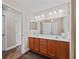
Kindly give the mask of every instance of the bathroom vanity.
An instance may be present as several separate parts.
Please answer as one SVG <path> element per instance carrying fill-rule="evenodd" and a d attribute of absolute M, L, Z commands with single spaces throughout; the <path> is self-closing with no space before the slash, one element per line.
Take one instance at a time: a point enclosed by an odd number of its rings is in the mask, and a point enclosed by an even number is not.
<path fill-rule="evenodd" d="M 60 13 L 57 12 L 56 11 L 52 11 L 51 13 L 52 15 L 45 14 L 47 13 L 44 11 L 45 12 L 44 15 L 42 12 L 41 14 L 39 13 L 36 15 L 35 16 L 34 20 L 31 20 L 30 23 L 30 34 L 28 40 L 29 38 L 29 46 L 30 50 L 37 53 L 42 55 L 47 56 L 53 59 L 69 59 L 69 55 L 70 45 L 70 12 L 69 7 L 70 6 L 66 5 L 65 6 L 66 9 L 65 9 Z M 44 16 L 45 17 L 41 17 L 42 13 Z M 53 9 L 51 10 L 56 10 L 57 8 L 53 8 L 55 9 Z M 60 10 L 62 8 L 63 10 L 64 7 L 61 7 Z M 56 12 L 55 15 L 53 12 Z M 58 8 L 58 10 L 59 8 L 58 6 Z"/>
<path fill-rule="evenodd" d="M 66 40 L 62 39 L 63 40 L 57 39 L 50 39 L 46 38 L 34 37 L 30 37 L 28 38 L 29 40 L 29 46 L 30 50 L 39 54 L 49 57 L 53 59 L 53 58 L 56 59 L 69 59 L 69 41 L 65 39 Z"/>

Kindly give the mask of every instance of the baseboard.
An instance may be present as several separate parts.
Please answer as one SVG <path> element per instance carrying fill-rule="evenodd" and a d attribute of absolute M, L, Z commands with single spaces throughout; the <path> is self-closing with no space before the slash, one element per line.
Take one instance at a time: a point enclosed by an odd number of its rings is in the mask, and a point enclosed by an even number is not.
<path fill-rule="evenodd" d="M 21 56 L 16 59 L 20 59 L 23 55 L 27 54 L 30 50 L 28 47 L 22 54 Z"/>
<path fill-rule="evenodd" d="M 6 48 L 6 52 L 7 51 L 16 47 L 22 44 L 19 44 L 21 43 L 17 44 L 13 46 Z"/>
<path fill-rule="evenodd" d="M 29 51 L 31 49 L 27 48 L 26 50 L 21 53 L 23 54 Z"/>

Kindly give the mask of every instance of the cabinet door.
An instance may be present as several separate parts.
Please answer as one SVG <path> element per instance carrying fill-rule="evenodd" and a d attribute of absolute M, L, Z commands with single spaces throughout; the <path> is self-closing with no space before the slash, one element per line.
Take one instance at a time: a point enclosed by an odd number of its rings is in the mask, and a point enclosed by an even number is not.
<path fill-rule="evenodd" d="M 32 51 L 34 48 L 34 39 L 30 37 L 29 38 L 29 47 Z"/>
<path fill-rule="evenodd" d="M 35 52 L 39 52 L 39 38 L 35 38 L 34 41 L 34 48 Z"/>
<path fill-rule="evenodd" d="M 56 51 L 56 46 L 55 45 L 56 41 L 51 40 L 47 40 L 47 50 L 48 48 L 47 53 L 49 57 L 55 57 Z"/>
<path fill-rule="evenodd" d="M 69 55 L 68 57 L 69 53 L 67 45 L 68 47 L 67 43 L 68 44 L 67 42 L 63 42 L 57 41 L 56 44 L 56 55 L 57 59 L 69 59 Z"/>
<path fill-rule="evenodd" d="M 41 53 L 46 55 L 47 53 L 47 40 L 45 39 L 40 39 L 40 51 Z"/>

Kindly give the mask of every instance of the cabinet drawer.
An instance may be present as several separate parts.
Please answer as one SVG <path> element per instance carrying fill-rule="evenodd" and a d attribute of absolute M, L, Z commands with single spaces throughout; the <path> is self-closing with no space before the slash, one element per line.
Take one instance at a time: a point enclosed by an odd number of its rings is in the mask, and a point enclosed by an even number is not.
<path fill-rule="evenodd" d="M 48 40 L 44 39 L 40 39 L 41 42 L 46 42 Z"/>
<path fill-rule="evenodd" d="M 41 53 L 46 54 L 47 54 L 47 50 L 46 49 L 42 49 L 41 47 L 40 51 Z"/>
<path fill-rule="evenodd" d="M 35 48 L 34 51 L 39 52 L 39 49 L 37 48 Z"/>
<path fill-rule="evenodd" d="M 40 41 L 40 45 L 46 45 L 47 41 L 48 40 L 42 39 Z"/>
<path fill-rule="evenodd" d="M 40 49 L 47 49 L 47 46 L 40 45 Z"/>
<path fill-rule="evenodd" d="M 41 48 L 40 46 L 40 50 L 48 50 L 45 48 Z"/>

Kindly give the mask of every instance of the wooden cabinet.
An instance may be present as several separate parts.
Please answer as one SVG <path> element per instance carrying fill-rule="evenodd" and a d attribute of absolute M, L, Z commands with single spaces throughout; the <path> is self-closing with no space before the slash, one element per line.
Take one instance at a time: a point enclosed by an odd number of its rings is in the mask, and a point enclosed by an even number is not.
<path fill-rule="evenodd" d="M 45 56 L 47 56 L 53 59 L 69 59 L 69 42 L 60 41 L 52 40 L 48 39 L 36 38 L 29 37 L 29 48 L 33 51 L 41 54 Z"/>
<path fill-rule="evenodd" d="M 34 50 L 34 41 L 32 37 L 29 37 L 29 48 L 32 50 Z"/>
<path fill-rule="evenodd" d="M 29 48 L 34 51 L 37 52 L 39 52 L 39 48 L 40 50 L 39 45 L 39 39 L 37 38 L 32 37 L 34 38 L 30 37 L 29 37 Z"/>
<path fill-rule="evenodd" d="M 39 45 L 39 39 L 38 38 L 34 38 L 34 51 L 39 52 L 39 48 L 40 50 Z"/>
<path fill-rule="evenodd" d="M 47 43 L 47 52 L 49 57 L 55 57 L 56 53 L 56 41 L 52 40 L 48 40 Z"/>
<path fill-rule="evenodd" d="M 68 57 L 69 53 L 69 44 L 67 42 L 57 41 L 56 44 L 56 55 L 57 59 L 69 59 L 69 55 Z"/>
<path fill-rule="evenodd" d="M 68 42 L 58 41 L 52 40 L 48 40 L 47 43 L 48 55 L 49 56 L 52 58 L 53 57 L 55 57 L 57 59 L 69 59 L 69 43 Z"/>
<path fill-rule="evenodd" d="M 45 54 L 47 54 L 47 40 L 45 39 L 40 39 L 40 53 L 47 55 Z"/>

